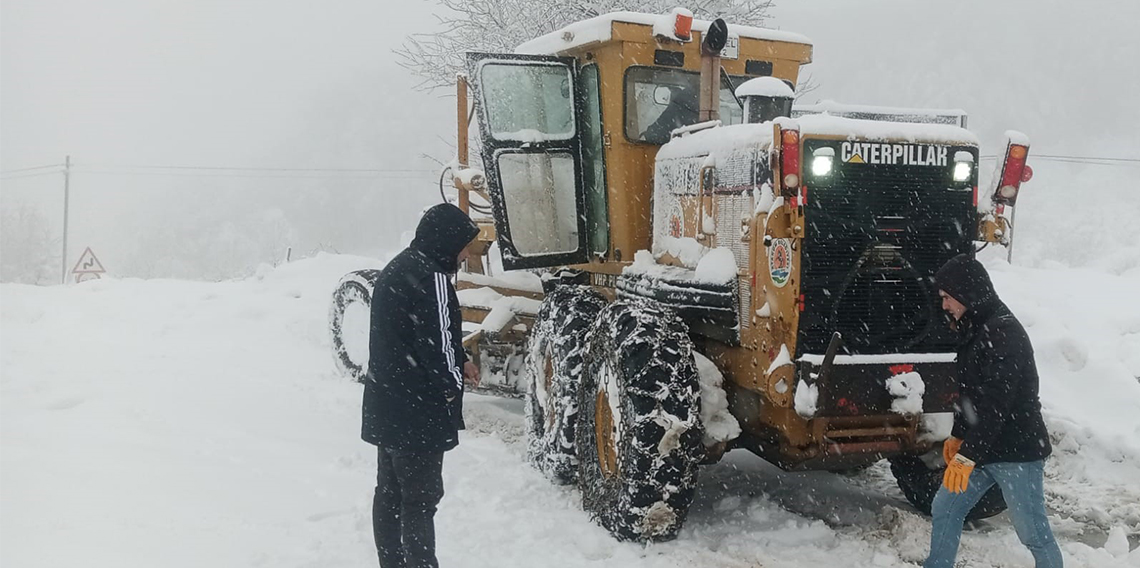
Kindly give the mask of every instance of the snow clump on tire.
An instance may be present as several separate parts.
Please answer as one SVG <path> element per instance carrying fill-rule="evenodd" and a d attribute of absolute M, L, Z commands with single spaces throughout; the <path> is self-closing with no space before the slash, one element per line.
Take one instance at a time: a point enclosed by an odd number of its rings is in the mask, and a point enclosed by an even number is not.
<path fill-rule="evenodd" d="M 709 447 L 728 442 L 740 436 L 741 430 L 738 420 L 730 413 L 726 392 L 723 387 L 724 378 L 716 364 L 702 354 L 694 352 L 695 362 L 700 376 L 701 400 L 701 421 L 704 426 L 704 446 Z"/>

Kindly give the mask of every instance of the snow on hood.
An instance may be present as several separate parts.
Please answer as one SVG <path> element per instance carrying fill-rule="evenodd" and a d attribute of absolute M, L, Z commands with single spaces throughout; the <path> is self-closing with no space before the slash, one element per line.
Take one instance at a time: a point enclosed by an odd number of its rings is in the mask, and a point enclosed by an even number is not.
<path fill-rule="evenodd" d="M 767 148 L 772 144 L 773 124 L 780 124 L 782 128 L 798 128 L 802 136 L 836 136 L 851 140 L 885 141 L 934 144 L 954 144 L 976 146 L 980 143 L 976 136 L 968 130 L 953 125 L 885 122 L 845 118 L 826 115 L 808 115 L 796 119 L 779 118 L 772 122 L 732 125 L 708 129 L 674 138 L 661 147 L 657 155 L 657 160 L 663 160 L 710 155 L 723 155 L 747 147 Z"/>
<path fill-rule="evenodd" d="M 719 154 L 727 154 L 744 147 L 766 147 L 770 145 L 773 137 L 773 128 L 771 123 L 756 123 L 725 126 L 703 130 L 673 139 L 661 147 L 657 154 L 657 159 L 661 160 Z"/>

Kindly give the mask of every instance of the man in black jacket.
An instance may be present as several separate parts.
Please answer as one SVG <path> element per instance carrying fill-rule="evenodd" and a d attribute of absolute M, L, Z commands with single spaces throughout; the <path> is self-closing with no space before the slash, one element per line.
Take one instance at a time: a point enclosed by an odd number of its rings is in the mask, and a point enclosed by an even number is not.
<path fill-rule="evenodd" d="M 957 365 L 960 398 L 951 438 L 946 441 L 943 451 L 948 464 L 942 486 L 933 500 L 931 551 L 924 568 L 950 568 L 954 563 L 966 514 L 995 483 L 999 486 L 1020 540 L 1033 554 L 1037 568 L 1061 568 L 1062 556 L 1049 525 L 1044 506 L 1043 461 L 1052 451 L 1041 411 L 1033 349 L 1026 331 L 996 294 L 985 268 L 971 255 L 962 254 L 948 261 L 935 275 L 944 310 L 948 312 L 964 340 L 958 352 Z"/>
<path fill-rule="evenodd" d="M 458 445 L 458 430 L 463 429 L 462 410 L 463 381 L 478 383 L 478 370 L 467 358 L 462 347 L 461 314 L 451 278 L 467 255 L 466 248 L 478 233 L 478 228 L 460 209 L 449 203 L 431 207 L 420 220 L 413 243 L 389 262 L 375 283 L 371 306 L 369 370 L 364 389 L 362 439 L 378 446 L 378 474 L 373 506 L 374 536 L 382 568 L 415 568 L 439 566 L 435 556 L 434 515 L 443 493 L 442 466 L 444 452 Z"/>

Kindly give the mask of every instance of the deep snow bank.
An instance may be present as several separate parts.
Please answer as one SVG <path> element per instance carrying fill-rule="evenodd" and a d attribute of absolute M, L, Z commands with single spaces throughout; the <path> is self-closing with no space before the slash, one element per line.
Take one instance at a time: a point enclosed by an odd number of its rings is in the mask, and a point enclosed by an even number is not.
<path fill-rule="evenodd" d="M 114 280 L 64 287 L 0 286 L 0 564 L 7 566 L 360 566 L 374 563 L 369 523 L 374 451 L 358 440 L 360 388 L 334 374 L 325 322 L 329 295 L 343 272 L 380 265 L 370 258 L 324 255 L 262 272 L 258 278 L 220 283 Z M 832 566 L 839 559 L 861 566 L 910 566 L 924 555 L 929 523 L 908 510 L 881 466 L 855 477 L 783 473 L 745 453 L 733 452 L 720 465 L 704 468 L 689 522 L 677 541 L 647 548 L 614 541 L 583 514 L 576 490 L 554 487 L 524 462 L 518 403 L 472 396 L 462 445 L 446 457 L 446 495 L 439 516 L 440 558 L 446 566 L 768 566 L 774 568 Z M 1140 390 L 1136 354 L 1140 349 L 1140 305 L 1131 299 L 1138 278 L 1088 270 L 1029 269 L 988 261 L 999 290 L 1028 327 L 1037 348 L 1046 414 L 1058 451 L 1048 470 L 1049 505 L 1070 566 L 1126 566 L 1101 548 L 1110 527 L 1140 530 L 1135 479 L 1140 478 Z M 973 566 L 1029 565 L 1007 521 L 1000 518 L 965 537 L 962 556 Z"/>

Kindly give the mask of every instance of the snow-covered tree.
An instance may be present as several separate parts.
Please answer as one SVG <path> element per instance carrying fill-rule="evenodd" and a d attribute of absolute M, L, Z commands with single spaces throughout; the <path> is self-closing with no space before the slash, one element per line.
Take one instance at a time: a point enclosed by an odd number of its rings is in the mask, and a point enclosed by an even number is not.
<path fill-rule="evenodd" d="M 761 26 L 764 22 L 773 0 L 699 0 L 683 3 L 673 0 L 587 0 L 576 2 L 561 0 L 437 0 L 445 12 L 436 16 L 443 32 L 410 35 L 401 48 L 395 50 L 399 63 L 421 79 L 420 88 L 426 90 L 453 85 L 455 75 L 463 70 L 465 51 L 510 52 L 518 45 L 528 40 L 559 29 L 571 23 L 616 11 L 632 11 L 663 14 L 678 6 L 692 10 L 697 18 L 710 19 L 720 17 L 733 24 Z"/>
<path fill-rule="evenodd" d="M 31 205 L 23 203 L 5 209 L 0 220 L 0 281 L 42 285 L 58 283 L 60 266 L 59 238 L 54 235 L 47 219 L 39 209 Z"/>

